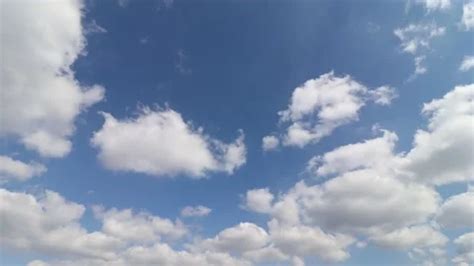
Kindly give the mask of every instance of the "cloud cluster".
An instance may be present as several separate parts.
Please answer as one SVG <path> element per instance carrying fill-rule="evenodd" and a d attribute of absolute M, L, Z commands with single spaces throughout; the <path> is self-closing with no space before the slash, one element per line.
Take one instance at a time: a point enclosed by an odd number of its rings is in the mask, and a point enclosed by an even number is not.
<path fill-rule="evenodd" d="M 71 66 L 84 49 L 85 45 L 84 31 L 81 24 L 82 6 L 81 1 L 70 0 L 57 3 L 50 2 L 39 5 L 31 1 L 7 1 L 2 4 L 1 45 L 2 62 L 1 67 L 1 83 L 0 126 L 0 136 L 17 138 L 26 148 L 37 152 L 41 155 L 47 157 L 63 157 L 70 152 L 72 144 L 70 138 L 74 132 L 74 122 L 77 116 L 87 108 L 103 99 L 104 95 L 104 88 L 98 85 L 86 86 L 81 85 L 75 78 Z"/>
<path fill-rule="evenodd" d="M 140 114 L 134 118 L 118 120 L 108 113 L 103 113 L 105 121 L 101 129 L 94 133 L 91 142 L 99 151 L 98 157 L 105 167 L 112 170 L 137 172 L 157 176 L 174 176 L 182 174 L 198 178 L 209 172 L 221 171 L 231 174 L 246 162 L 246 150 L 243 132 L 240 132 L 240 136 L 233 142 L 228 144 L 205 135 L 202 128 L 194 129 L 190 123 L 186 123 L 180 114 L 172 109 L 154 110 L 143 108 Z"/>
<path fill-rule="evenodd" d="M 430 43 L 433 39 L 444 35 L 446 31 L 446 27 L 439 27 L 434 23 L 424 24 L 423 23 L 417 24 L 410 24 L 403 28 L 398 28 L 394 30 L 395 37 L 398 37 L 401 42 L 401 48 L 404 53 L 408 53 L 414 55 L 415 69 L 414 73 L 412 77 L 414 77 L 417 75 L 423 74 L 427 72 L 427 67 L 423 63 L 426 57 L 426 53 L 430 48 Z"/>
<path fill-rule="evenodd" d="M 471 228 L 473 223 L 474 207 L 471 191 L 448 198 L 444 203 L 434 186 L 470 181 L 473 177 L 474 145 L 472 130 L 474 123 L 474 112 L 472 103 L 474 98 L 474 83 L 456 87 L 441 98 L 427 103 L 423 106 L 422 112 L 428 120 L 427 129 L 419 129 L 414 136 L 413 146 L 407 153 L 395 153 L 395 147 L 399 137 L 394 133 L 383 129 L 381 136 L 358 143 L 342 146 L 324 154 L 313 157 L 308 164 L 308 170 L 319 179 L 330 177 L 327 181 L 314 185 L 309 185 L 307 181 L 300 181 L 286 192 L 276 197 L 266 188 L 247 191 L 244 204 L 246 209 L 269 216 L 270 239 L 275 233 L 275 225 L 283 227 L 283 233 L 302 230 L 306 233 L 299 235 L 295 233 L 293 242 L 272 243 L 286 255 L 303 258 L 309 254 L 316 254 L 319 258 L 331 261 L 341 261 L 348 258 L 347 247 L 355 242 L 362 243 L 366 242 L 387 248 L 403 250 L 415 261 L 426 263 L 442 263 L 446 261 L 444 247 L 449 241 L 439 228 Z M 344 239 L 340 242 L 333 242 L 331 252 L 320 246 L 319 251 L 324 250 L 320 255 L 315 249 L 307 254 L 297 250 L 285 249 L 284 246 L 297 249 L 297 243 L 305 243 L 305 237 L 312 234 L 307 230 L 316 230 L 331 239 Z M 465 261 L 469 253 L 464 251 L 454 260 Z M 319 244 L 329 242 L 319 239 Z"/>
<path fill-rule="evenodd" d="M 358 120 L 359 110 L 368 102 L 372 101 L 377 104 L 382 105 L 388 105 L 396 96 L 395 90 L 387 86 L 383 86 L 373 90 L 369 89 L 349 76 L 337 77 L 333 72 L 329 72 L 315 79 L 308 80 L 302 85 L 298 87 L 293 91 L 290 103 L 287 109 L 278 113 L 280 117 L 280 123 L 284 124 L 288 124 L 285 135 L 281 137 L 283 146 L 292 146 L 303 147 L 310 143 L 316 143 L 322 138 L 331 134 L 336 128 L 354 121 Z M 275 149 L 279 144 L 278 139 L 274 136 L 267 136 L 263 138 L 263 146 L 264 150 L 268 150 Z"/>

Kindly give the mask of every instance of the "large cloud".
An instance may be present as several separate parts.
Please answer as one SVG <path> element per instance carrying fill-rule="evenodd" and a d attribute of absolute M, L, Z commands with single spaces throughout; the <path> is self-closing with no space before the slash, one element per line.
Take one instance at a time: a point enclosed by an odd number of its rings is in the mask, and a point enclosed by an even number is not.
<path fill-rule="evenodd" d="M 0 135 L 4 137 L 16 137 L 27 148 L 35 151 L 43 156 L 52 157 L 62 157 L 70 152 L 72 144 L 69 139 L 74 132 L 74 120 L 84 109 L 101 100 L 104 96 L 104 89 L 96 84 L 90 87 L 82 86 L 75 78 L 71 66 L 84 49 L 85 42 L 81 20 L 82 2 L 78 0 L 39 3 L 27 0 L 28 1 L 2 1 L 1 38 L 1 52 L 2 56 L 1 73 L 1 84 L 0 125 Z"/>
<path fill-rule="evenodd" d="M 118 120 L 109 114 L 104 114 L 105 122 L 102 128 L 96 132 L 91 140 L 92 144 L 99 149 L 99 158 L 106 167 L 113 170 L 130 171 L 159 176 L 173 176 L 181 174 L 189 175 L 193 177 L 203 177 L 207 172 L 222 171 L 231 174 L 246 162 L 246 148 L 243 142 L 244 137 L 242 132 L 234 142 L 227 144 L 204 135 L 202 128 L 194 129 L 190 123 L 186 123 L 178 112 L 168 109 L 156 111 L 144 108 L 137 118 Z"/>
<path fill-rule="evenodd" d="M 302 147 L 308 144 L 317 142 L 322 138 L 331 134 L 334 129 L 341 126 L 357 120 L 360 109 L 369 101 L 373 101 L 378 104 L 383 105 L 389 104 L 396 95 L 394 89 L 386 86 L 383 86 L 374 90 L 370 90 L 362 84 L 356 81 L 349 76 L 336 77 L 333 72 L 329 72 L 315 79 L 308 80 L 302 85 L 298 87 L 293 91 L 289 106 L 286 110 L 279 112 L 281 123 L 289 124 L 285 134 L 282 138 L 284 146 L 293 146 Z M 264 150 L 275 149 L 279 145 L 274 136 L 266 136 L 263 140 Z"/>

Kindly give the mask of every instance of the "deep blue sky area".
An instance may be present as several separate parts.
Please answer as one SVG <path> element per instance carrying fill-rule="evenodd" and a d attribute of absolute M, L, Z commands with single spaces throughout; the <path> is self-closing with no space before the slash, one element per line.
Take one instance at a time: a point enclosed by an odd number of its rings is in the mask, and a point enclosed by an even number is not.
<path fill-rule="evenodd" d="M 105 100 L 94 105 L 76 119 L 76 131 L 72 138 L 73 148 L 66 158 L 58 159 L 40 159 L 13 141 L 4 142 L 7 153 L 22 151 L 21 158 L 34 159 L 49 166 L 46 174 L 23 183 L 9 183 L 2 185 L 10 190 L 23 189 L 29 191 L 48 189 L 58 192 L 70 201 L 78 202 L 88 207 L 99 204 L 109 208 L 142 210 L 174 220 L 187 205 L 203 205 L 213 209 L 209 216 L 189 219 L 185 222 L 195 226 L 202 236 L 211 237 L 226 228 L 247 220 L 266 228 L 267 217 L 246 210 L 241 206 L 247 190 L 266 187 L 276 195 L 283 193 L 300 180 L 306 179 L 308 183 L 323 182 L 310 176 L 305 170 L 308 160 L 338 147 L 375 137 L 372 127 L 376 124 L 399 135 L 396 152 L 407 152 L 411 147 L 416 130 L 426 128 L 427 119 L 421 114 L 422 104 L 441 97 L 457 85 L 474 82 L 473 72 L 459 72 L 459 66 L 464 56 L 474 54 L 472 32 L 460 30 L 459 21 L 462 14 L 462 1 L 454 1 L 449 11 L 427 12 L 423 6 L 413 3 L 409 5 L 403 1 L 226 1 L 174 1 L 170 7 L 161 2 L 148 0 L 130 1 L 123 7 L 113 0 L 96 1 L 86 0 L 82 22 L 86 30 L 94 22 L 107 32 L 88 32 L 86 50 L 72 65 L 76 79 L 84 86 L 99 84 L 105 87 Z M 104 118 L 98 112 L 108 112 L 118 119 L 133 118 L 143 105 L 157 109 L 168 107 L 178 112 L 196 128 L 202 127 L 205 135 L 227 142 L 233 141 L 243 129 L 247 150 L 246 163 L 231 175 L 223 172 L 211 172 L 202 179 L 193 179 L 181 174 L 172 178 L 164 178 L 138 173 L 105 169 L 97 157 L 98 150 L 90 144 L 91 136 L 103 126 Z M 287 108 L 294 88 L 331 70 L 336 76 L 348 75 L 371 89 L 386 85 L 396 88 L 398 96 L 389 107 L 370 104 L 362 108 L 357 121 L 339 127 L 329 136 L 304 148 L 284 147 L 272 152 L 262 151 L 262 138 L 271 133 L 283 132 L 277 112 Z M 414 70 L 414 56 L 403 52 L 394 30 L 415 23 L 430 23 L 436 20 L 437 25 L 446 27 L 445 36 L 430 40 L 430 48 L 425 53 L 428 72 L 411 79 Z M 396 251 L 370 246 L 363 248 L 350 246 L 351 258 L 340 265 L 414 265 L 404 251 Z M 466 184 L 454 184 L 437 189 L 443 197 L 466 191 Z M 89 208 L 82 220 L 86 229 L 100 229 Z M 21 264 L 31 260 L 11 253 L 11 263 Z M 310 257 L 306 265 L 322 263 Z M 447 235 L 457 236 L 459 231 L 447 231 Z M 455 251 L 451 245 L 447 250 L 451 254 Z"/>

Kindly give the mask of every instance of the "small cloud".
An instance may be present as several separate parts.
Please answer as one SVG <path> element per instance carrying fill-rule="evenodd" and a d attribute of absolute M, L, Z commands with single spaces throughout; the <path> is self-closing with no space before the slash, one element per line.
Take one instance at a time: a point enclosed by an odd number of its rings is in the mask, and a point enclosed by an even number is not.
<path fill-rule="evenodd" d="M 465 72 L 469 71 L 470 69 L 474 68 L 474 56 L 465 56 L 459 68 L 460 71 Z"/>
<path fill-rule="evenodd" d="M 149 37 L 143 37 L 138 41 L 142 44 L 147 44 L 149 41 Z"/>
<path fill-rule="evenodd" d="M 130 0 L 118 0 L 117 2 L 119 6 L 123 8 L 127 7 L 130 2 Z"/>
<path fill-rule="evenodd" d="M 95 33 L 107 33 L 107 30 L 101 26 L 97 24 L 98 23 L 94 20 L 92 20 L 92 21 L 86 24 L 85 27 L 85 32 L 86 34 Z"/>
<path fill-rule="evenodd" d="M 371 34 L 379 32 L 381 28 L 381 26 L 377 24 L 372 22 L 368 22 L 367 25 L 367 29 L 368 33 L 372 33 Z"/>
<path fill-rule="evenodd" d="M 188 67 L 186 65 L 186 61 L 188 61 L 188 59 L 183 49 L 179 49 L 176 56 L 177 58 L 175 63 L 175 67 L 177 71 L 181 74 L 191 74 L 192 72 L 192 70 Z"/>
<path fill-rule="evenodd" d="M 186 217 L 201 217 L 209 215 L 211 213 L 212 209 L 209 208 L 201 205 L 197 205 L 199 206 L 187 206 L 181 210 L 181 216 Z"/>

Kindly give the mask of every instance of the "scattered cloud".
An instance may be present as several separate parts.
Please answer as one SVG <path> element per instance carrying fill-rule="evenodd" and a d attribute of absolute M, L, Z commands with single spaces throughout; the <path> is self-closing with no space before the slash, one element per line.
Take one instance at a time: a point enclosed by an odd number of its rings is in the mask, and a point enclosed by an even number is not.
<path fill-rule="evenodd" d="M 469 1 L 464 4 L 463 9 L 462 21 L 461 22 L 464 27 L 466 30 L 470 30 L 474 29 L 474 1 Z"/>
<path fill-rule="evenodd" d="M 278 138 L 274 136 L 264 136 L 262 140 L 262 148 L 264 151 L 268 151 L 276 149 L 280 144 L 280 142 Z"/>
<path fill-rule="evenodd" d="M 414 56 L 415 68 L 414 75 L 409 79 L 412 79 L 418 75 L 423 74 L 427 72 L 427 67 L 423 63 L 426 57 L 426 53 L 430 48 L 430 43 L 433 39 L 444 35 L 446 31 L 446 27 L 438 27 L 433 21 L 432 23 L 426 24 L 421 23 L 419 24 L 410 24 L 403 28 L 398 28 L 394 30 L 394 33 L 398 38 L 401 42 L 401 47 L 403 52 L 411 54 Z"/>
<path fill-rule="evenodd" d="M 358 120 L 359 111 L 366 103 L 371 101 L 381 105 L 388 105 L 396 95 L 394 89 L 387 86 L 380 87 L 374 90 L 370 90 L 366 87 L 349 76 L 336 77 L 333 72 L 329 72 L 315 79 L 308 80 L 302 85 L 296 88 L 293 92 L 288 109 L 279 112 L 280 119 L 280 123 L 285 124 L 289 124 L 282 139 L 283 146 L 292 146 L 303 147 L 311 143 L 316 143 L 322 138 L 330 135 L 336 128 L 354 121 Z M 275 142 L 271 136 L 266 136 L 263 140 L 267 142 Z"/>
<path fill-rule="evenodd" d="M 107 30 L 101 26 L 97 24 L 98 23 L 94 20 L 92 20 L 92 21 L 86 24 L 85 27 L 84 31 L 86 34 L 95 33 L 107 33 Z"/>
<path fill-rule="evenodd" d="M 177 71 L 181 74 L 185 75 L 193 73 L 192 72 L 192 70 L 186 65 L 188 60 L 188 58 L 183 49 L 179 49 L 177 52 L 176 56 L 175 67 Z"/>
<path fill-rule="evenodd" d="M 438 10 L 445 10 L 450 8 L 451 6 L 451 0 L 417 0 L 417 3 L 423 4 L 426 9 L 430 12 Z"/>
<path fill-rule="evenodd" d="M 201 217 L 209 215 L 211 213 L 212 209 L 209 208 L 201 205 L 197 205 L 199 206 L 187 206 L 181 210 L 181 216 L 186 217 Z"/>
<path fill-rule="evenodd" d="M 44 165 L 34 162 L 26 163 L 12 158 L 7 156 L 0 155 L 0 183 L 6 181 L 12 180 L 23 181 L 27 180 L 35 176 L 39 176 L 43 174 L 48 169 Z"/>
<path fill-rule="evenodd" d="M 2 4 L 1 42 L 2 58 L 1 71 L 2 103 L 0 107 L 0 135 L 16 137 L 27 149 L 35 151 L 46 157 L 63 157 L 70 152 L 72 145 L 70 138 L 75 131 L 74 122 L 78 115 L 86 109 L 104 98 L 104 88 L 98 85 L 84 86 L 76 80 L 71 66 L 83 51 L 86 43 L 81 23 L 82 7 L 80 1 L 62 1 L 58 3 L 49 2 L 39 5 L 32 1 L 9 1 Z M 37 21 L 32 24 L 23 21 Z"/>
<path fill-rule="evenodd" d="M 187 175 L 197 178 L 203 178 L 207 172 L 221 171 L 231 174 L 246 162 L 246 150 L 243 131 L 234 142 L 227 144 L 203 134 L 203 128 L 194 129 L 191 123 L 186 123 L 180 114 L 172 109 L 153 110 L 143 107 L 137 117 L 128 119 L 118 120 L 108 113 L 103 113 L 105 121 L 101 129 L 94 133 L 90 143 L 100 151 L 98 157 L 105 167 L 112 170 L 137 172 L 157 176 L 166 176 Z"/>
<path fill-rule="evenodd" d="M 464 72 L 468 71 L 473 68 L 474 68 L 474 56 L 465 56 L 459 68 L 460 71 Z"/>

